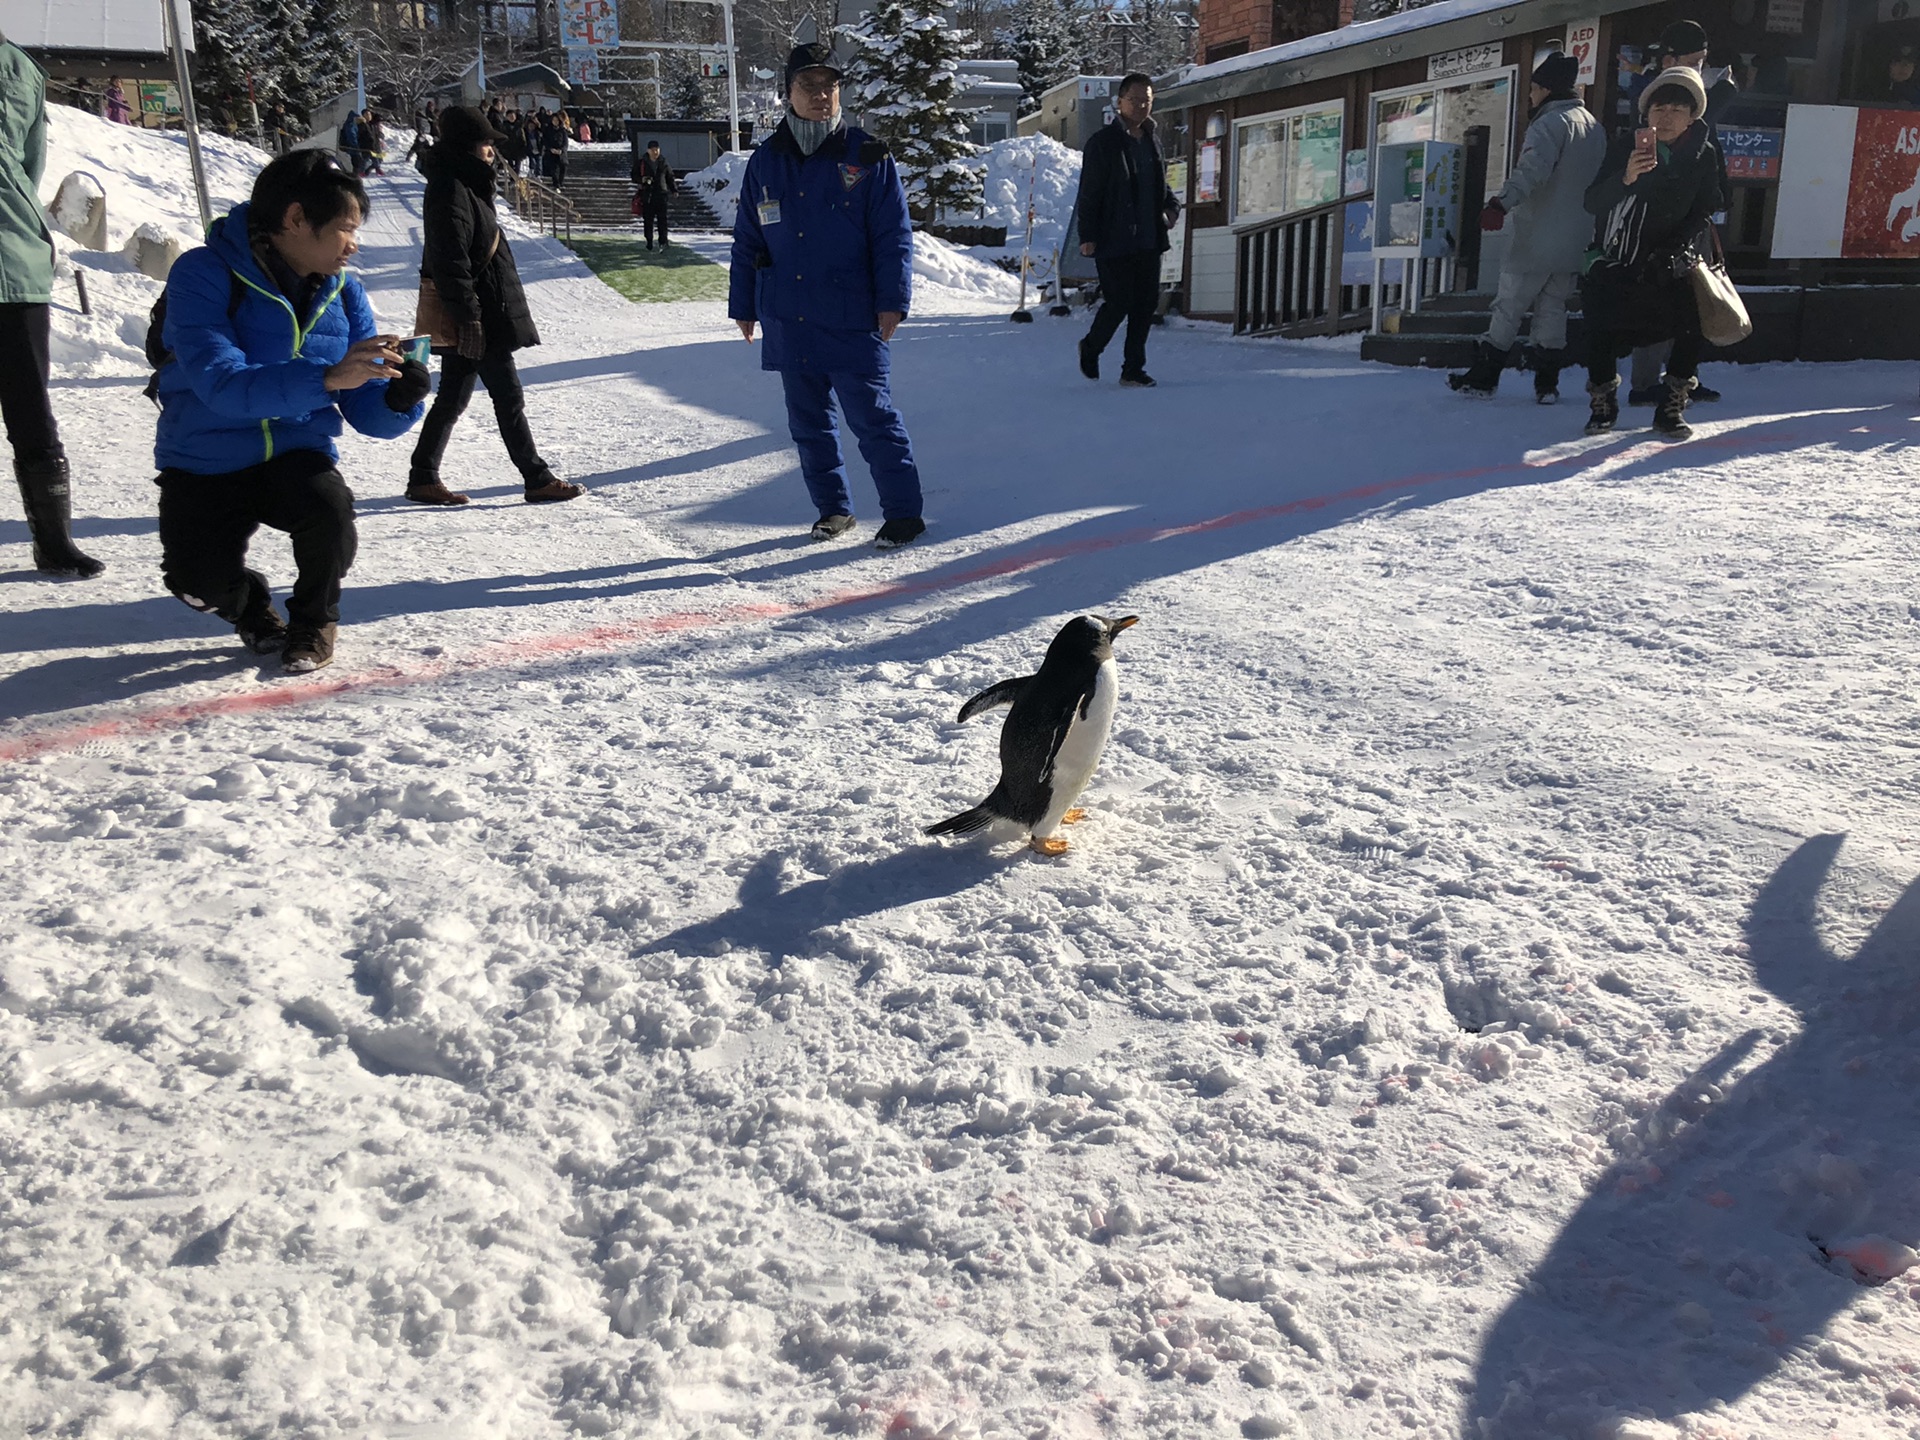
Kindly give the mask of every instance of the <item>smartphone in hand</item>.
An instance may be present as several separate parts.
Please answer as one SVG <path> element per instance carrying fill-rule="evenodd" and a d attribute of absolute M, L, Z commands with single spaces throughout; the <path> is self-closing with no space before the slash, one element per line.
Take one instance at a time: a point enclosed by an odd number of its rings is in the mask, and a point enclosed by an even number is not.
<path fill-rule="evenodd" d="M 431 349 L 431 337 L 426 335 L 417 335 L 401 341 L 398 347 L 404 358 L 414 361 L 424 366 L 429 364 Z"/>
<path fill-rule="evenodd" d="M 1634 146 L 1636 154 L 1657 163 L 1657 136 L 1651 128 L 1642 128 L 1636 131 Z"/>

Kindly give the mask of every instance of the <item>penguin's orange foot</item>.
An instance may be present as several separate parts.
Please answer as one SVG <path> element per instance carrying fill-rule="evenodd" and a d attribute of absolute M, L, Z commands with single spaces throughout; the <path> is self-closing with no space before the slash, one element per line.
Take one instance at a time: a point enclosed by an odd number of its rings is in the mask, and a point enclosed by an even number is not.
<path fill-rule="evenodd" d="M 1087 811 L 1079 807 L 1075 807 L 1068 810 L 1061 818 L 1061 824 L 1075 824 L 1084 821 L 1087 817 Z"/>
<path fill-rule="evenodd" d="M 1034 837 L 1029 841 L 1030 849 L 1039 854 L 1049 857 L 1057 857 L 1068 853 L 1070 846 L 1066 840 L 1058 837 Z"/>

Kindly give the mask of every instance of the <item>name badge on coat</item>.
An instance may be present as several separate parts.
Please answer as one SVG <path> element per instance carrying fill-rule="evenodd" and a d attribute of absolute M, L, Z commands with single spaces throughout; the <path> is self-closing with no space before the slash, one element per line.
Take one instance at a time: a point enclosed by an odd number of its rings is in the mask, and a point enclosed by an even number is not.
<path fill-rule="evenodd" d="M 780 223 L 781 217 L 780 202 L 771 198 L 767 188 L 763 186 L 763 199 L 757 206 L 759 222 L 763 227 Z"/>

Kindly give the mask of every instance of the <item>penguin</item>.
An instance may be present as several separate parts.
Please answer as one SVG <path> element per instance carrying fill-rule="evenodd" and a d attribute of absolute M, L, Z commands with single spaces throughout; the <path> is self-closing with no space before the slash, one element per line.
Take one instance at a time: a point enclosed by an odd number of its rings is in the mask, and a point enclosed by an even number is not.
<path fill-rule="evenodd" d="M 927 835 L 970 835 L 1002 819 L 1028 830 L 1032 850 L 1051 857 L 1067 853 L 1069 843 L 1054 832 L 1085 817 L 1074 804 L 1091 779 L 1107 741 L 1117 698 L 1117 672 L 1112 645 L 1115 636 L 1138 622 L 1137 615 L 1114 619 L 1084 614 L 1068 622 L 1055 637 L 1037 674 L 1006 679 L 969 699 L 958 712 L 959 722 L 1001 705 L 1011 705 L 1000 737 L 1001 775 L 997 786 L 981 804 L 927 828 Z"/>

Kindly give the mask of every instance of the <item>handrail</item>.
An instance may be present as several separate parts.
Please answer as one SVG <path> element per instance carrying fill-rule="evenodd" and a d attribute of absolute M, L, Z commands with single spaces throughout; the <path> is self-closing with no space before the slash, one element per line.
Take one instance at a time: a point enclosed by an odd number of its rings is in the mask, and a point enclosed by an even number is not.
<path fill-rule="evenodd" d="M 1357 326 L 1365 315 L 1359 304 L 1349 305 L 1343 284 L 1345 213 L 1349 205 L 1371 201 L 1373 192 L 1367 191 L 1235 228 L 1235 334 L 1331 335 Z"/>
<path fill-rule="evenodd" d="M 573 224 L 580 218 L 578 207 L 540 177 L 516 175 L 496 156 L 496 175 L 499 189 L 517 215 L 532 222 L 539 229 L 546 229 L 558 240 L 564 224 L 566 241 L 571 241 Z"/>

